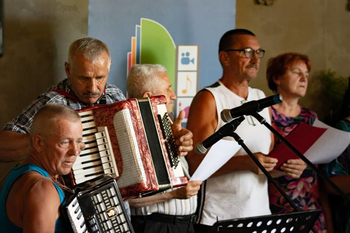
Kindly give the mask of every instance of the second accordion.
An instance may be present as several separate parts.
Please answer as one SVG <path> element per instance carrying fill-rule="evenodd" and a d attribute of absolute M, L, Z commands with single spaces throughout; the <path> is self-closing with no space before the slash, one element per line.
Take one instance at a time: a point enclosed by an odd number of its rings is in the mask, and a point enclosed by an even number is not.
<path fill-rule="evenodd" d="M 66 204 L 63 207 L 63 213 L 68 219 L 74 233 L 85 233 L 89 232 L 94 233 L 134 233 L 131 223 L 129 219 L 115 179 L 110 176 L 104 175 L 78 185 L 74 186 L 75 194 L 68 197 Z"/>

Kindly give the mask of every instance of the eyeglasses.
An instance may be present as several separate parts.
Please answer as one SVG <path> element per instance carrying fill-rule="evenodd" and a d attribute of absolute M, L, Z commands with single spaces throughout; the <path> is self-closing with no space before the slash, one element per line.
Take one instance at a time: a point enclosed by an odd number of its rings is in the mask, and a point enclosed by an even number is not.
<path fill-rule="evenodd" d="M 258 58 L 263 58 L 265 51 L 266 50 L 261 49 L 255 50 L 251 48 L 247 48 L 243 49 L 231 49 L 223 50 L 227 52 L 233 51 L 237 51 L 244 52 L 245 56 L 250 59 L 251 58 L 254 56 L 254 53 L 257 54 Z"/>

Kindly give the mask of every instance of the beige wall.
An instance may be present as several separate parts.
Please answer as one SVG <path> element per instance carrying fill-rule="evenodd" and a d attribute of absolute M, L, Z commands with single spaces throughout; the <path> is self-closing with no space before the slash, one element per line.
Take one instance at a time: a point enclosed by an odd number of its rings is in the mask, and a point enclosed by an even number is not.
<path fill-rule="evenodd" d="M 266 91 L 264 92 L 268 95 L 273 93 L 268 89 L 265 76 L 267 60 L 279 54 L 287 52 L 300 52 L 309 55 L 312 62 L 311 76 L 317 71 L 329 69 L 333 70 L 339 75 L 346 77 L 350 76 L 350 11 L 346 11 L 347 0 L 339 0 L 335 1 L 323 0 L 275 0 L 272 6 L 257 5 L 254 0 L 237 0 L 236 28 L 246 28 L 252 30 L 258 37 L 261 47 L 267 51 L 265 56 L 262 60 L 258 79 L 253 81 L 251 85 Z M 322 103 L 317 102 L 317 97 L 312 94 L 317 83 L 313 83 L 311 79 L 308 94 L 301 100 L 301 104 L 316 111 L 321 119 L 327 110 Z"/>
<path fill-rule="evenodd" d="M 87 35 L 88 21 L 88 0 L 18 0 L 3 0 L 4 4 L 4 15 L 3 19 L 4 33 L 4 54 L 0 59 L 0 123 L 1 127 L 8 121 L 19 114 L 21 110 L 29 104 L 36 96 L 61 79 L 65 78 L 64 67 L 64 61 L 66 60 L 68 47 L 73 40 Z M 0 177 L 11 164 L 0 164 Z"/>

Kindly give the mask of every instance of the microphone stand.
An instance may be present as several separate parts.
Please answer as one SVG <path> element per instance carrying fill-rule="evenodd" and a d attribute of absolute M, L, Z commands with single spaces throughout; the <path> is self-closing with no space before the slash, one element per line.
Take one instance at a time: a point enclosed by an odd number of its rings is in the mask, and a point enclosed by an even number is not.
<path fill-rule="evenodd" d="M 245 144 L 243 140 L 234 132 L 227 136 L 232 136 L 237 142 L 247 153 L 250 157 L 261 170 L 272 184 L 275 186 L 282 195 L 288 202 L 293 208 L 295 212 L 300 211 L 301 211 L 290 198 L 281 188 L 270 174 L 263 166 L 250 150 Z M 313 226 L 311 230 L 315 233 L 317 233 Z"/>
<path fill-rule="evenodd" d="M 267 122 L 265 118 L 264 118 L 256 112 L 257 113 L 250 114 L 254 117 L 262 124 L 264 125 L 276 136 L 290 149 L 301 159 L 310 167 L 316 172 L 318 176 L 319 176 L 325 181 L 340 195 L 346 200 L 348 199 L 348 196 L 335 184 L 319 169 L 310 161 L 300 152 L 289 142 L 269 124 Z"/>

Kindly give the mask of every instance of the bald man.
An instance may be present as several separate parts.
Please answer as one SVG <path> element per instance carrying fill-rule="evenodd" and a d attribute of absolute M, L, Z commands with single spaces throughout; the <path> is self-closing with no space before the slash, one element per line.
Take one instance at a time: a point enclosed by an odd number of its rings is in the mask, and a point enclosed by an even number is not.
<path fill-rule="evenodd" d="M 84 147 L 82 139 L 82 126 L 80 117 L 74 110 L 67 106 L 59 104 L 49 104 L 40 109 L 34 117 L 30 133 L 30 147 L 25 160 L 11 170 L 6 180 L 0 195 L 0 214 L 1 230 L 5 232 L 71 232 L 70 224 L 65 222 L 60 215 L 59 208 L 63 201 L 65 196 L 63 190 L 64 186 L 58 182 L 59 176 L 68 174 L 71 170 L 76 158 Z"/>

